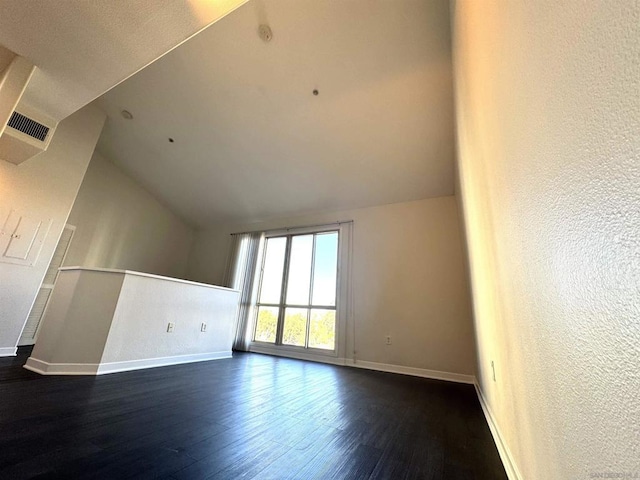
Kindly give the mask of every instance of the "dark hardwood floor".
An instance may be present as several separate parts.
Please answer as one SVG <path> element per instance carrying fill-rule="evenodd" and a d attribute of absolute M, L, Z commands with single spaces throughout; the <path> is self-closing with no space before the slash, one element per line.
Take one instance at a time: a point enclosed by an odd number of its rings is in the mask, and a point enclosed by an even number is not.
<path fill-rule="evenodd" d="M 238 354 L 232 359 L 198 363 L 92 377 L 44 377 L 21 368 L 29 352 L 22 349 L 18 357 L 0 359 L 0 479 L 41 478 L 72 479 L 118 479 L 141 478 L 192 479 L 447 479 L 507 479 L 472 386 L 252 354 Z"/>

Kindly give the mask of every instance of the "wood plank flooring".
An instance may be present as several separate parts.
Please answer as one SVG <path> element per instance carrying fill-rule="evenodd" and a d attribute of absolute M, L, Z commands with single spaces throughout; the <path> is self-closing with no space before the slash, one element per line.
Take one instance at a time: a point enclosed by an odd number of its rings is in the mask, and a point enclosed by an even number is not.
<path fill-rule="evenodd" d="M 0 479 L 86 479 L 324 479 L 499 479 L 507 478 L 472 386 L 254 354 L 238 354 L 229 359 L 91 377 L 44 377 L 21 368 L 29 351 L 22 348 L 18 357 L 0 359 Z"/>

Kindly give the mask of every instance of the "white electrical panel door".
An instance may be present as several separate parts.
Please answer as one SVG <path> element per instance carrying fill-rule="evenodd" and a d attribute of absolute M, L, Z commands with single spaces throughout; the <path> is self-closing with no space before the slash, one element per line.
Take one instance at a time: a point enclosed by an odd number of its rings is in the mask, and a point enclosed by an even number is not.
<path fill-rule="evenodd" d="M 4 262 L 28 265 L 33 265 L 36 261 L 49 229 L 51 222 L 24 215 L 12 210 L 4 222 L 0 236 L 0 261 Z"/>
<path fill-rule="evenodd" d="M 11 258 L 23 260 L 27 259 L 42 225 L 42 221 L 23 216 L 19 218 L 18 224 L 11 234 L 9 243 L 4 256 Z"/>

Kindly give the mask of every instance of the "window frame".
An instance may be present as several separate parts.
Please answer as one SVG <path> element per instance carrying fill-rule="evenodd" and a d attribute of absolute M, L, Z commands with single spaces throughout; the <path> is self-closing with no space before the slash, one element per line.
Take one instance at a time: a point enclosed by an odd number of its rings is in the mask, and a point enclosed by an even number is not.
<path fill-rule="evenodd" d="M 259 255 L 260 263 L 256 264 L 253 283 L 253 297 L 251 318 L 253 323 L 249 351 L 259 353 L 331 363 L 342 365 L 345 361 L 347 348 L 348 325 L 352 324 L 351 275 L 351 263 L 353 235 L 353 220 L 346 220 L 327 224 L 305 227 L 290 227 L 263 231 Z M 334 350 L 301 347 L 293 345 L 277 345 L 273 343 L 255 341 L 255 327 L 258 314 L 258 296 L 261 286 L 262 267 L 266 244 L 268 238 L 290 235 L 324 233 L 338 231 L 338 252 L 336 294 L 336 318 Z M 353 343 L 353 339 L 348 340 Z"/>
<path fill-rule="evenodd" d="M 256 295 L 253 312 L 253 330 L 250 350 L 267 353 L 288 352 L 304 355 L 306 353 L 316 356 L 338 356 L 343 335 L 340 326 L 344 325 L 344 310 L 341 304 L 341 279 L 343 256 L 343 249 L 342 242 L 344 234 L 340 224 L 323 227 L 317 227 L 281 230 L 265 233 L 261 250 L 261 259 L 255 274 L 257 282 Z M 337 245 L 335 305 L 313 305 L 314 264 L 316 249 L 316 236 L 326 233 L 336 233 L 338 237 Z M 286 299 L 288 284 L 292 241 L 295 236 L 314 235 L 313 242 L 309 290 L 309 305 L 286 304 Z M 261 303 L 259 298 L 262 290 L 263 276 L 267 250 L 266 246 L 269 239 L 285 237 L 286 241 L 282 280 L 280 294 L 280 303 Z M 312 309 L 335 310 L 335 333 L 334 346 L 333 350 L 309 347 L 309 333 L 311 314 Z M 300 308 L 308 311 L 304 346 L 282 344 L 282 340 L 284 329 L 284 316 L 287 308 Z M 258 313 L 260 307 L 279 308 L 276 329 L 276 338 L 274 343 L 255 340 Z"/>

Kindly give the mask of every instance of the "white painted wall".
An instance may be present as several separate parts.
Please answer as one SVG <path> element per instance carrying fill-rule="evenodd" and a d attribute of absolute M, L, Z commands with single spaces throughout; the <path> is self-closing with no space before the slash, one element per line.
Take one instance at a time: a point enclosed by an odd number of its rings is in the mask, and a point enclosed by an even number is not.
<path fill-rule="evenodd" d="M 193 230 L 137 183 L 99 153 L 95 151 L 68 221 L 77 228 L 65 261 L 64 266 L 82 266 L 96 268 L 126 269 L 175 277 L 185 277 L 189 252 L 193 237 Z"/>
<path fill-rule="evenodd" d="M 454 47 L 461 185 L 471 264 L 477 337 L 480 385 L 523 479 L 583 479 L 606 473 L 607 479 L 640 472 L 640 2 L 623 0 L 601 1 L 491 1 L 457 0 L 454 11 Z M 496 383 L 492 379 L 490 361 L 496 364 Z"/>
<path fill-rule="evenodd" d="M 235 318 L 239 296 L 237 291 L 214 286 L 174 281 L 174 280 L 126 274 L 110 332 L 102 359 L 102 363 L 122 362 L 140 359 L 147 359 L 215 353 L 231 356 L 231 348 L 235 331 Z M 167 333 L 167 324 L 172 321 L 175 325 L 173 333 Z M 201 331 L 201 322 L 207 323 L 206 332 Z"/>
<path fill-rule="evenodd" d="M 48 306 L 42 321 L 39 334 L 31 356 L 40 360 L 53 364 L 100 364 L 124 280 L 125 275 L 83 270 L 60 271 Z"/>
<path fill-rule="evenodd" d="M 222 283 L 230 242 L 229 232 L 299 226 L 353 219 L 353 289 L 357 360 L 463 374 L 474 374 L 474 351 L 471 313 L 455 198 L 450 196 L 348 211 L 314 214 L 245 225 L 227 225 L 196 234 L 190 261 L 190 278 L 214 284 Z M 347 346 L 352 345 L 353 326 L 349 324 Z M 385 335 L 392 335 L 392 346 L 385 345 Z"/>
<path fill-rule="evenodd" d="M 41 328 L 41 333 L 27 363 L 28 368 L 43 374 L 96 374 L 227 357 L 231 355 L 239 293 L 234 290 L 146 274 L 121 270 L 92 270 L 73 268 L 61 270 Z M 166 332 L 169 321 L 175 324 L 174 332 Z M 202 322 L 207 324 L 206 331 L 201 331 Z"/>
<path fill-rule="evenodd" d="M 13 355 L 21 332 L 72 206 L 104 122 L 104 114 L 94 107 L 86 107 L 60 123 L 47 151 L 18 166 L 0 160 L 0 212 L 15 209 L 37 218 L 53 220 L 36 265 L 28 266 L 0 263 L 0 355 Z"/>
<path fill-rule="evenodd" d="M 8 50 L 0 46 L 0 136 L 4 133 L 6 126 L 10 119 L 34 72 L 34 65 L 25 58 L 15 55 Z M 9 65 L 3 65 L 10 58 Z M 12 158 L 13 163 L 19 163 Z"/>

